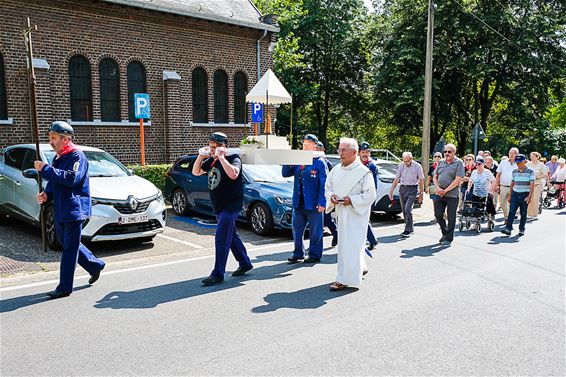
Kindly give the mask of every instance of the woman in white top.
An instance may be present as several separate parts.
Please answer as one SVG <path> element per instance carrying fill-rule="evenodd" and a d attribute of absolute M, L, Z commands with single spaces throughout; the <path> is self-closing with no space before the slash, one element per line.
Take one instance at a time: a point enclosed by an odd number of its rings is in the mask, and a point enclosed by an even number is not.
<path fill-rule="evenodd" d="M 472 171 L 468 184 L 468 187 L 464 197 L 468 197 L 470 192 L 472 192 L 472 201 L 483 201 L 487 196 L 487 207 L 488 219 L 493 219 L 496 213 L 492 194 L 494 188 L 495 178 L 490 170 L 485 168 L 485 162 L 482 157 L 478 156 L 475 160 L 476 169 Z"/>
<path fill-rule="evenodd" d="M 537 152 L 530 152 L 530 161 L 526 164 L 528 168 L 534 171 L 535 175 L 535 183 L 533 195 L 528 207 L 528 217 L 537 217 L 541 193 L 543 188 L 544 180 L 547 175 L 547 167 L 543 163 L 539 161 L 542 156 Z"/>
<path fill-rule="evenodd" d="M 557 168 L 555 172 L 552 176 L 551 179 L 555 184 L 555 188 L 558 189 L 562 188 L 563 202 L 566 202 L 566 191 L 564 188 L 564 184 L 566 181 L 566 164 L 565 166 L 566 161 L 563 157 L 557 160 L 559 165 Z"/>

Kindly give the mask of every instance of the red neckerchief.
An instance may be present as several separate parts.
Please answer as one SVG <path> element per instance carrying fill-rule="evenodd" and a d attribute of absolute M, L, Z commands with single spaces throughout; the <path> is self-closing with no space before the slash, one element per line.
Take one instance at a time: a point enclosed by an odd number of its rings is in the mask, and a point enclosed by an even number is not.
<path fill-rule="evenodd" d="M 60 157 L 71 152 L 72 152 L 77 149 L 77 147 L 74 143 L 70 142 L 68 143 L 70 144 L 65 145 L 62 150 L 57 156 L 58 157 Z"/>
<path fill-rule="evenodd" d="M 364 164 L 363 165 L 367 166 L 369 164 L 370 160 L 369 159 L 366 161 L 360 161 Z"/>

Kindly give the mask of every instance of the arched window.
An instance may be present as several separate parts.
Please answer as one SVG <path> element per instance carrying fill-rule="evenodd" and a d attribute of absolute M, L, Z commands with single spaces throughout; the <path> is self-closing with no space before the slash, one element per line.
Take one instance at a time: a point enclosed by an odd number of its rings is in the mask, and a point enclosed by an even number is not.
<path fill-rule="evenodd" d="M 76 55 L 71 58 L 69 62 L 70 99 L 71 101 L 71 119 L 79 121 L 92 121 L 92 97 L 91 74 L 91 69 L 90 64 L 84 56 Z"/>
<path fill-rule="evenodd" d="M 222 70 L 217 70 L 214 74 L 214 123 L 228 123 L 228 80 L 226 72 Z"/>
<path fill-rule="evenodd" d="M 5 68 L 3 58 L 1 54 L 0 56 L 0 120 L 4 120 L 8 119 L 7 108 L 7 104 L 5 78 Z"/>
<path fill-rule="evenodd" d="M 247 79 L 246 75 L 242 72 L 237 72 L 234 76 L 234 122 L 240 124 L 246 123 L 246 101 L 245 97 L 247 92 Z"/>
<path fill-rule="evenodd" d="M 208 123 L 208 88 L 207 75 L 205 69 L 198 67 L 193 70 L 192 75 L 192 88 L 193 110 L 193 121 L 196 123 Z"/>
<path fill-rule="evenodd" d="M 134 110 L 134 93 L 147 93 L 146 74 L 145 69 L 142 63 L 135 61 L 128 63 L 127 72 L 128 98 L 128 117 L 130 122 L 135 122 L 136 120 Z"/>
<path fill-rule="evenodd" d="M 120 112 L 120 91 L 119 68 L 117 63 L 113 60 L 109 58 L 104 58 L 99 65 L 100 87 L 101 115 L 101 121 L 120 121 L 121 117 Z"/>

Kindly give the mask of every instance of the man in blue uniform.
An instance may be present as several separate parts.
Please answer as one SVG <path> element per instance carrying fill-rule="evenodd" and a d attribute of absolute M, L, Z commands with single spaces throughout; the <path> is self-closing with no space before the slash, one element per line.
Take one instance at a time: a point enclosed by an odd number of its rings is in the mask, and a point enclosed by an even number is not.
<path fill-rule="evenodd" d="M 212 286 L 223 282 L 229 251 L 231 250 L 239 264 L 238 269 L 232 273 L 232 276 L 242 276 L 253 268 L 245 247 L 237 232 L 235 223 L 243 207 L 244 197 L 244 190 L 242 174 L 242 164 L 239 155 L 226 156 L 228 139 L 224 133 L 216 132 L 210 136 L 208 147 L 201 148 L 193 167 L 192 174 L 197 175 L 208 174 L 208 183 L 212 205 L 217 219 L 217 227 L 215 235 L 215 247 L 216 253 L 214 269 L 208 278 L 201 281 L 204 286 Z"/>
<path fill-rule="evenodd" d="M 325 185 L 327 173 L 327 167 L 322 157 L 314 158 L 311 165 L 284 165 L 282 168 L 282 176 L 287 177 L 294 176 L 293 205 L 293 225 L 294 251 L 292 257 L 288 258 L 289 263 L 297 263 L 304 260 L 304 263 L 319 263 L 322 257 L 323 245 L 323 215 L 326 206 L 325 189 Z M 318 138 L 312 134 L 308 134 L 304 137 L 303 144 L 303 150 L 316 151 Z M 304 234 L 307 224 L 309 227 L 310 243 L 309 250 L 309 255 L 306 260 L 303 239 Z"/>
<path fill-rule="evenodd" d="M 337 227 L 333 219 L 331 214 L 332 212 L 328 213 L 327 214 L 325 210 L 324 217 L 324 227 L 327 227 L 330 231 L 333 237 L 331 243 L 333 247 L 337 245 Z M 333 167 L 333 165 L 324 155 L 323 158 L 329 172 Z M 325 152 L 325 148 L 322 142 L 318 141 L 317 146 L 317 151 L 321 152 Z"/>
<path fill-rule="evenodd" d="M 373 176 L 374 181 L 376 190 L 377 190 L 378 175 L 378 168 L 375 162 L 371 158 L 371 148 L 369 143 L 364 141 L 360 143 L 359 148 L 359 156 L 361 161 L 371 172 Z M 370 222 L 367 230 L 368 250 L 373 250 L 378 242 L 373 233 L 373 230 Z"/>
<path fill-rule="evenodd" d="M 82 223 L 91 216 L 91 202 L 88 173 L 88 161 L 85 155 L 72 143 L 73 129 L 67 122 L 58 121 L 51 124 L 49 131 L 50 144 L 57 154 L 51 166 L 41 161 L 35 161 L 34 166 L 38 171 L 42 178 L 48 180 L 45 190 L 37 195 L 38 204 L 53 201 L 56 233 L 63 246 L 60 268 L 60 281 L 56 289 L 47 294 L 52 298 L 57 298 L 69 296 L 73 289 L 73 280 L 77 261 L 91 276 L 88 283 L 92 284 L 99 279 L 100 273 L 105 268 L 105 262 L 95 257 L 81 242 Z"/>

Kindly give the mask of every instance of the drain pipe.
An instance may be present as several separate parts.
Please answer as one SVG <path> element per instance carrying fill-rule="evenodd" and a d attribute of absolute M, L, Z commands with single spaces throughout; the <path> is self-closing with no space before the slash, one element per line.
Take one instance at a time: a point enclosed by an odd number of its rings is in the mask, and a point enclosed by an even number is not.
<path fill-rule="evenodd" d="M 259 39 L 258 39 L 256 43 L 257 63 L 257 80 L 259 81 L 261 77 L 260 54 L 260 44 L 261 40 L 265 38 L 267 35 L 267 30 L 264 30 L 264 32 L 263 36 Z"/>

